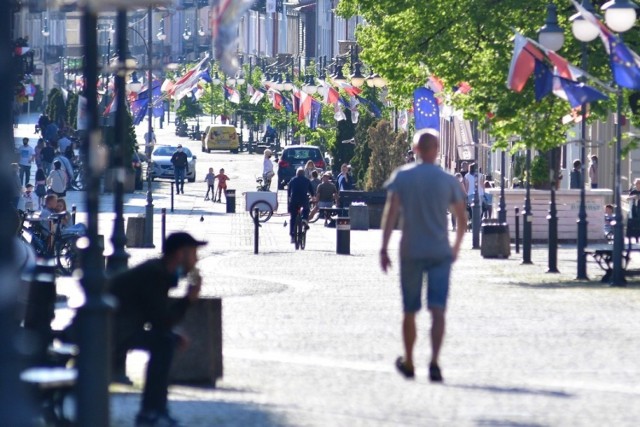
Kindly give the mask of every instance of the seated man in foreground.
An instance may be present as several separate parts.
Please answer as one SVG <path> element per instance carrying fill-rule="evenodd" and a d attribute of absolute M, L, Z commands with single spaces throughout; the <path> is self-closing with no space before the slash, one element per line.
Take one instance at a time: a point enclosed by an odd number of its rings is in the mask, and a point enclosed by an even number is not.
<path fill-rule="evenodd" d="M 136 426 L 180 426 L 178 422 L 169 416 L 167 404 L 169 373 L 175 349 L 185 344 L 185 338 L 171 330 L 184 316 L 189 305 L 197 301 L 200 291 L 201 280 L 195 267 L 197 260 L 197 248 L 207 243 L 195 240 L 189 233 L 178 232 L 169 236 L 165 242 L 163 256 L 159 259 L 151 259 L 112 278 L 110 282 L 110 291 L 117 299 L 117 306 L 114 316 L 114 372 L 124 373 L 126 353 L 129 349 L 141 349 L 149 351 L 149 357 L 142 399 L 141 409 L 136 419 Z M 170 301 L 168 294 L 169 290 L 177 286 L 178 280 L 193 271 L 186 296 L 178 301 Z"/>

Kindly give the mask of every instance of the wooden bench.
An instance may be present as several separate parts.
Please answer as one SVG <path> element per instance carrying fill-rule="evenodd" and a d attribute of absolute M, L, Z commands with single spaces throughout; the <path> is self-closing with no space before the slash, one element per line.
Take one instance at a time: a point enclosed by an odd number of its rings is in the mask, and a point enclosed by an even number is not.
<path fill-rule="evenodd" d="M 604 244 L 587 247 L 585 251 L 585 255 L 591 255 L 599 266 L 605 273 L 601 279 L 601 282 L 605 283 L 609 282 L 613 271 L 613 244 Z M 631 252 L 640 252 L 640 244 L 634 244 L 628 243 L 623 247 L 622 254 L 622 263 L 623 273 L 625 277 L 630 276 L 635 276 L 640 275 L 640 269 L 629 269 L 628 267 L 631 257 Z"/>

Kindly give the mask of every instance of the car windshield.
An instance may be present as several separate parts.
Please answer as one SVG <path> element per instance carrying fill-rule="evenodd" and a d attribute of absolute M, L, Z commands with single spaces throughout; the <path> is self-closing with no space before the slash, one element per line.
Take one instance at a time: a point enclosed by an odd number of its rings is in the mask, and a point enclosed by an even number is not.
<path fill-rule="evenodd" d="M 164 156 L 169 157 L 173 155 L 177 150 L 177 147 L 168 146 L 164 146 L 162 147 L 158 147 L 153 153 L 154 156 Z M 188 148 L 184 147 L 183 146 L 183 151 L 187 156 L 191 158 L 192 154 Z"/>
<path fill-rule="evenodd" d="M 286 153 L 286 157 L 291 160 L 299 160 L 320 159 L 321 157 L 318 149 L 307 149 L 295 148 L 297 149 L 288 150 Z"/>

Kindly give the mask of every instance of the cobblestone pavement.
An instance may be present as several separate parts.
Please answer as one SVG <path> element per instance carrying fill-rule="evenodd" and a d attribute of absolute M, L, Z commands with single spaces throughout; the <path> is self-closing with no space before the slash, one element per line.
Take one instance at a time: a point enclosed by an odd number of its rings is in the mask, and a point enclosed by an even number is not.
<path fill-rule="evenodd" d="M 260 228 L 260 254 L 253 255 L 253 226 L 239 196 L 237 214 L 224 214 L 224 205 L 204 202 L 204 184 L 189 184 L 186 196 L 176 196 L 176 212 L 168 217 L 167 230 L 183 229 L 211 242 L 201 250 L 201 267 L 205 280 L 202 294 L 223 297 L 224 378 L 214 388 L 175 386 L 170 389 L 171 412 L 188 426 L 633 426 L 640 417 L 640 371 L 638 359 L 640 338 L 639 285 L 631 283 L 625 288 L 611 288 L 596 281 L 576 282 L 575 246 L 561 246 L 559 253 L 559 274 L 546 274 L 546 246 L 534 246 L 533 265 L 522 265 L 520 255 L 514 254 L 508 260 L 485 260 L 471 246 L 471 236 L 468 232 L 459 261 L 454 265 L 446 336 L 441 361 L 445 383 L 437 386 L 428 382 L 426 365 L 429 355 L 429 315 L 420 314 L 416 359 L 419 363 L 416 381 L 406 381 L 395 372 L 392 361 L 402 352 L 400 329 L 401 315 L 396 261 L 390 274 L 384 275 L 377 266 L 380 230 L 351 231 L 351 255 L 335 255 L 335 230 L 312 224 L 306 251 L 295 251 L 283 225 L 287 217 L 279 213 Z M 127 370 L 136 382 L 133 387 L 112 387 L 112 425 L 131 427 L 139 402 L 145 359 L 143 353 L 131 353 Z M 197 161 L 226 169 L 238 191 L 251 190 L 261 156 L 204 154 Z M 156 249 L 130 249 L 130 266 L 159 253 L 159 214 L 155 222 Z M 101 231 L 109 237 L 112 218 L 110 196 L 104 194 Z M 145 194 L 137 193 L 127 197 L 126 214 L 142 213 Z M 168 184 L 154 184 L 156 210 L 168 204 Z M 77 297 L 72 280 L 61 281 L 59 287 Z M 82 208 L 81 193 L 71 193 L 70 197 Z M 595 280 L 600 273 L 590 261 L 589 273 Z M 392 247 L 397 248 L 399 233 L 393 234 Z M 158 132 L 160 138 L 172 138 L 168 133 Z M 199 176 L 207 170 L 199 166 Z"/>

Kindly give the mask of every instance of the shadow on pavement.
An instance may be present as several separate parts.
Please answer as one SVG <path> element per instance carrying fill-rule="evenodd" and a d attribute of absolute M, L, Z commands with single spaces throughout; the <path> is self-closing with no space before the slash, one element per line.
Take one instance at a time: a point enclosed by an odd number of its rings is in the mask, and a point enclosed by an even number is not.
<path fill-rule="evenodd" d="M 599 280 L 595 280 L 591 281 L 566 281 L 547 283 L 536 283 L 514 282 L 508 284 L 519 286 L 524 288 L 541 289 L 616 289 L 640 289 L 640 282 L 627 282 L 623 287 L 614 287 L 607 283 L 603 283 Z"/>
<path fill-rule="evenodd" d="M 476 421 L 476 425 L 482 427 L 486 426 L 497 427 L 543 427 L 544 424 L 533 423 L 513 421 L 507 420 L 485 419 L 480 419 Z"/>
<path fill-rule="evenodd" d="M 573 398 L 573 395 L 562 391 L 545 390 L 537 389 L 532 389 L 520 387 L 505 387 L 486 385 L 476 385 L 454 384 L 447 384 L 448 387 L 470 390 L 486 391 L 494 393 L 517 394 L 536 395 L 541 396 L 563 398 Z"/>

